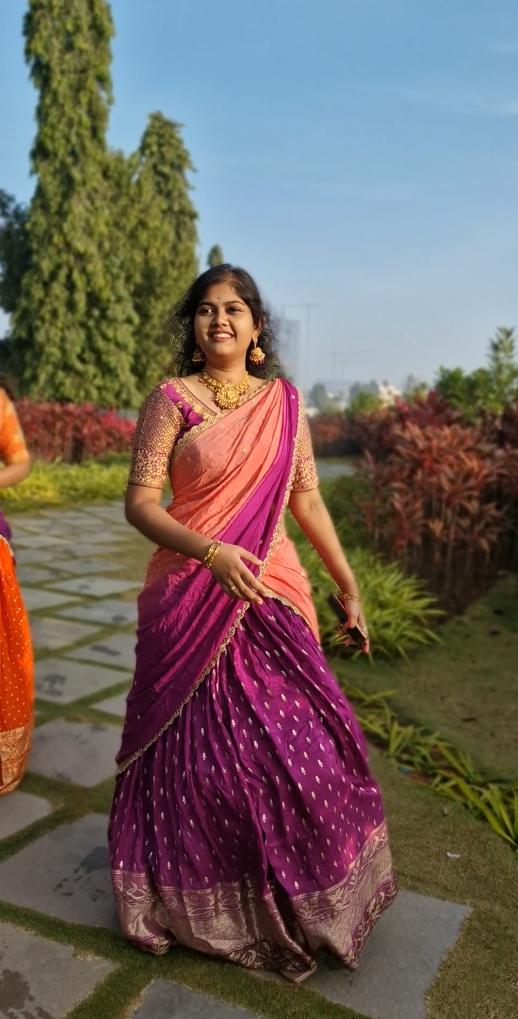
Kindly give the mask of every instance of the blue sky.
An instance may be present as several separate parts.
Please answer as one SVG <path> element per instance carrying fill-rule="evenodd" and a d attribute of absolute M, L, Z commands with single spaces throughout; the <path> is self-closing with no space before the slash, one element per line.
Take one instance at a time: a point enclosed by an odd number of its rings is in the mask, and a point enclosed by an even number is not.
<path fill-rule="evenodd" d="M 518 325 L 518 4 L 507 0 L 263 0 L 259 3 L 225 0 L 114 0 L 112 8 L 116 29 L 113 70 L 115 97 L 110 130 L 110 143 L 127 151 L 135 149 L 150 111 L 157 110 L 184 124 L 184 137 L 196 167 L 194 199 L 200 214 L 200 258 L 215 241 L 222 244 L 226 258 L 250 269 L 275 307 L 313 302 L 307 378 L 385 379 L 398 383 L 410 371 L 431 382 L 439 363 L 471 369 L 484 362 L 487 340 L 498 325 Z M 26 4 L 20 0 L 1 0 L 0 23 L 0 186 L 27 200 L 33 185 L 28 173 L 28 151 L 34 131 L 34 96 L 23 60 L 20 26 Z M 303 309 L 289 308 L 287 315 L 305 317 Z"/>

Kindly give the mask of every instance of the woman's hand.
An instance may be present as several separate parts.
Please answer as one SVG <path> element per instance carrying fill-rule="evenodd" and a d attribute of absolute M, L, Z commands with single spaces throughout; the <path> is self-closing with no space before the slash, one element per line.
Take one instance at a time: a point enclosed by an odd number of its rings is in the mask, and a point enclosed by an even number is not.
<path fill-rule="evenodd" d="M 348 629 L 357 627 L 367 634 L 367 638 L 362 645 L 362 651 L 368 655 L 370 648 L 368 636 L 368 630 L 364 614 L 360 602 L 343 597 L 341 600 L 348 617 L 347 621 L 338 633 L 343 636 Z M 344 642 L 344 646 L 349 646 L 353 643 L 352 638 L 348 637 Z"/>
<path fill-rule="evenodd" d="M 227 595 L 236 600 L 242 600 L 262 604 L 264 598 L 267 594 L 266 589 L 247 567 L 243 561 L 243 559 L 257 566 L 261 566 L 263 562 L 254 555 L 240 546 L 223 543 L 220 547 L 212 562 L 211 571 Z"/>

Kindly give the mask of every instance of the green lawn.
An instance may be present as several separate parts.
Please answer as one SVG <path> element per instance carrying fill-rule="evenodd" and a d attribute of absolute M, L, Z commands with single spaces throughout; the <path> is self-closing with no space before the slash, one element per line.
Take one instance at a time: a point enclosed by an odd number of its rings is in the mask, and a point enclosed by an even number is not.
<path fill-rule="evenodd" d="M 471 605 L 465 615 L 449 621 L 439 629 L 443 644 L 424 649 L 409 660 L 386 661 L 376 659 L 372 665 L 365 661 L 335 661 L 334 666 L 339 677 L 370 692 L 395 688 L 399 691 L 391 700 L 400 719 L 435 729 L 471 754 L 476 765 L 490 776 L 494 774 L 512 781 L 518 781 L 518 575 L 510 575 L 498 583 L 487 595 Z"/>

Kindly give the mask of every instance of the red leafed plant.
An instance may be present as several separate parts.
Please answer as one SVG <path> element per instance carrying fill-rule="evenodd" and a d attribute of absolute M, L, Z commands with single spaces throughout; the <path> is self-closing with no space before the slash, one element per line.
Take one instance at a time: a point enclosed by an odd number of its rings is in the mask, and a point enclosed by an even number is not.
<path fill-rule="evenodd" d="M 461 413 L 453 409 L 441 398 L 437 392 L 432 390 L 425 396 L 406 401 L 399 399 L 391 406 L 360 414 L 340 413 L 318 415 L 310 420 L 310 428 L 315 455 L 321 457 L 357 455 L 363 452 L 370 452 L 378 459 L 389 455 L 399 430 L 413 424 L 423 428 L 432 426 L 449 425 L 462 421 Z"/>
<path fill-rule="evenodd" d="M 430 587 L 450 609 L 462 610 L 477 592 L 483 589 L 502 565 L 511 565 L 517 554 L 518 449 L 501 449 L 486 439 L 481 429 L 458 424 L 433 424 L 423 427 L 407 419 L 392 428 L 390 452 L 383 450 L 380 460 L 367 452 L 361 471 L 366 486 L 360 505 L 364 523 L 376 547 L 410 571 L 425 577 Z"/>
<path fill-rule="evenodd" d="M 16 402 L 16 408 L 29 450 L 35 458 L 47 461 L 60 460 L 67 463 L 79 463 L 88 458 L 101 456 L 107 453 L 123 453 L 131 448 L 135 425 L 133 421 L 119 418 L 114 411 L 105 411 L 88 404 L 33 402 L 25 398 Z"/>

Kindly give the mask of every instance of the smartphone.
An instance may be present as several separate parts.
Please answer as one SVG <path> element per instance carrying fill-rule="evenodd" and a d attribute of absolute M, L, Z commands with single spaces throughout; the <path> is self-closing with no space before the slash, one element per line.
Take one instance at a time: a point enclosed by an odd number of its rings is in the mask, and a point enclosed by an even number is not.
<path fill-rule="evenodd" d="M 333 592 L 328 595 L 328 602 L 336 616 L 341 626 L 346 626 L 345 634 L 352 639 L 354 645 L 361 649 L 365 641 L 368 640 L 368 634 L 357 625 L 353 627 L 347 627 L 348 615 L 343 605 L 337 595 Z"/>

